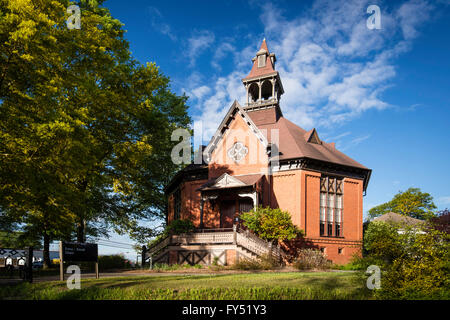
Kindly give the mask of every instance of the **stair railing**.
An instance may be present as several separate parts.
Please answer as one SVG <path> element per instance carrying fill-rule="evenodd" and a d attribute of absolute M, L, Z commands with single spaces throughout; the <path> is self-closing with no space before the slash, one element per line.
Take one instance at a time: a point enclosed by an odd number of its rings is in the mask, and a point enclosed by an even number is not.
<path fill-rule="evenodd" d="M 171 242 L 171 235 L 169 235 L 167 236 L 148 248 L 146 251 L 145 257 L 147 258 L 151 256 L 154 256 L 165 249 L 165 248 L 169 246 Z"/>
<path fill-rule="evenodd" d="M 279 245 L 275 246 L 270 242 L 264 240 L 255 235 L 247 230 L 243 230 L 239 229 L 235 226 L 233 229 L 236 235 L 236 244 L 244 248 L 258 256 L 267 255 L 272 255 L 275 259 L 279 260 L 281 257 L 281 249 Z"/>

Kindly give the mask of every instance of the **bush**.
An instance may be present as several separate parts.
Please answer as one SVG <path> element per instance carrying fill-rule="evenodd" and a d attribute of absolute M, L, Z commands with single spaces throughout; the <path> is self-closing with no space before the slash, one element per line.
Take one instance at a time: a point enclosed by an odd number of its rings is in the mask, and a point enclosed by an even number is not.
<path fill-rule="evenodd" d="M 195 227 L 192 221 L 188 220 L 173 220 L 166 228 L 167 235 L 168 234 L 173 234 L 177 235 L 177 234 L 193 232 L 195 229 Z"/>
<path fill-rule="evenodd" d="M 272 270 L 277 268 L 281 266 L 280 265 L 277 260 L 272 257 L 271 255 L 267 254 L 255 259 L 241 259 L 232 266 L 232 269 L 247 270 Z"/>
<path fill-rule="evenodd" d="M 315 249 L 307 248 L 309 249 L 302 249 L 298 250 L 296 259 L 293 264 L 294 267 L 300 270 L 321 269 L 328 269 L 332 267 L 332 263 L 327 259 L 325 254 L 319 250 Z"/>
<path fill-rule="evenodd" d="M 424 233 L 418 233 L 410 230 L 405 233 L 407 241 L 403 242 L 403 246 L 407 248 L 404 253 L 394 259 L 392 263 L 386 269 L 381 278 L 381 288 L 374 293 L 376 297 L 382 299 L 450 299 L 450 239 L 449 235 L 435 230 Z"/>
<path fill-rule="evenodd" d="M 282 211 L 278 208 L 274 209 L 268 207 L 264 208 L 260 206 L 260 207 L 251 210 L 250 212 L 242 213 L 240 217 L 243 221 L 244 226 L 245 226 L 261 238 L 268 241 L 277 242 L 294 239 L 302 235 L 302 231 L 293 224 L 289 212 Z"/>
<path fill-rule="evenodd" d="M 391 264 L 395 258 L 400 256 L 404 253 L 403 236 L 399 233 L 400 225 L 380 221 L 370 222 L 364 236 L 364 249 L 368 258 L 375 264 L 381 267 Z"/>
<path fill-rule="evenodd" d="M 352 263 L 359 266 L 361 270 L 366 270 L 369 265 L 377 265 L 382 270 L 381 279 L 381 289 L 375 290 L 375 297 L 381 299 L 450 299 L 450 293 L 450 245 L 450 239 L 449 234 L 430 228 L 422 228 L 383 222 L 370 222 L 364 238 L 364 247 L 367 253 L 362 259 L 355 259 Z"/>
<path fill-rule="evenodd" d="M 336 267 L 337 269 L 344 270 L 356 270 L 363 271 L 365 272 L 370 265 L 376 265 L 381 266 L 380 261 L 380 260 L 370 256 L 362 257 L 358 254 L 355 254 L 349 263 L 345 265 L 340 265 Z"/>
<path fill-rule="evenodd" d="M 100 270 L 122 269 L 124 269 L 131 268 L 131 264 L 125 258 L 120 255 L 102 255 L 98 257 L 99 269 Z"/>

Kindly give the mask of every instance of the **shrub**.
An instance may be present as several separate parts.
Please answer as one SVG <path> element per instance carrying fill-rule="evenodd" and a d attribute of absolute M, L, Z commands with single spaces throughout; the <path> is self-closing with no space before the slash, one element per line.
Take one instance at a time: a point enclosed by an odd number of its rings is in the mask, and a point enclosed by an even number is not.
<path fill-rule="evenodd" d="M 370 265 L 376 265 L 381 266 L 380 261 L 380 260 L 370 256 L 362 257 L 358 254 L 354 254 L 352 258 L 348 264 L 339 266 L 338 269 L 345 270 L 356 270 L 363 271 L 365 272 Z"/>
<path fill-rule="evenodd" d="M 247 270 L 272 270 L 278 268 L 280 265 L 277 260 L 272 257 L 271 255 L 267 254 L 255 259 L 241 259 L 232 266 L 232 269 Z"/>
<path fill-rule="evenodd" d="M 381 278 L 381 289 L 377 290 L 375 294 L 377 298 L 386 299 L 450 299 L 450 238 L 448 234 L 433 230 L 426 233 L 419 233 L 409 230 L 404 239 L 408 240 L 402 244 L 407 248 L 404 253 L 394 259 L 392 263 L 386 269 Z"/>
<path fill-rule="evenodd" d="M 99 269 L 100 270 L 122 269 L 130 268 L 131 266 L 128 260 L 127 260 L 123 257 L 119 255 L 102 255 L 98 257 Z"/>
<path fill-rule="evenodd" d="M 373 262 L 381 267 L 391 264 L 394 259 L 402 255 L 404 251 L 404 247 L 402 244 L 402 236 L 399 232 L 400 226 L 390 223 L 380 221 L 370 222 L 364 235 L 364 248 L 366 252 L 366 256 Z"/>
<path fill-rule="evenodd" d="M 192 221 L 190 220 L 175 220 L 169 224 L 166 228 L 166 232 L 169 234 L 175 234 L 188 233 L 194 231 L 195 227 Z"/>
<path fill-rule="evenodd" d="M 327 259 L 325 254 L 319 250 L 315 249 L 308 248 L 306 249 L 302 249 L 298 250 L 297 257 L 293 264 L 294 267 L 300 270 L 321 269 L 328 269 L 332 266 L 331 262 Z"/>
<path fill-rule="evenodd" d="M 243 221 L 244 226 L 245 226 L 261 238 L 268 241 L 277 242 L 294 239 L 302 235 L 302 231 L 293 224 L 289 212 L 283 211 L 278 208 L 274 209 L 267 207 L 264 208 L 260 206 L 260 207 L 251 210 L 250 212 L 242 213 L 240 217 Z"/>

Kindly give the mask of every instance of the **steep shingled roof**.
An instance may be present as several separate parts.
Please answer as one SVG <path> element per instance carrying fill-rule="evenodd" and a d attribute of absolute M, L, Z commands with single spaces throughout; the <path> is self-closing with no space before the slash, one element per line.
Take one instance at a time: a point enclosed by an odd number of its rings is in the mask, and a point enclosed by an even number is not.
<path fill-rule="evenodd" d="M 248 76 L 243 79 L 244 80 L 256 77 L 262 76 L 268 74 L 272 74 L 276 72 L 274 69 L 270 55 L 270 53 L 267 46 L 266 40 L 264 39 L 258 52 L 262 50 L 266 51 L 266 63 L 264 67 L 258 67 L 258 63 L 257 59 L 254 59 L 252 68 Z"/>
<path fill-rule="evenodd" d="M 319 143 L 312 142 L 308 142 L 309 139 L 314 132 L 314 129 L 309 131 L 308 132 L 285 118 L 281 116 L 276 122 L 272 123 L 256 125 L 265 135 L 268 141 L 272 144 L 271 129 L 278 129 L 279 135 L 279 160 L 302 158 L 304 157 L 343 165 L 357 168 L 368 169 L 368 168 L 357 162 L 335 148 L 334 143 L 327 143 L 319 139 Z M 268 112 L 268 118 L 273 111 L 268 109 L 263 111 L 258 111 L 259 113 L 264 112 Z M 247 113 L 252 119 L 252 112 Z"/>

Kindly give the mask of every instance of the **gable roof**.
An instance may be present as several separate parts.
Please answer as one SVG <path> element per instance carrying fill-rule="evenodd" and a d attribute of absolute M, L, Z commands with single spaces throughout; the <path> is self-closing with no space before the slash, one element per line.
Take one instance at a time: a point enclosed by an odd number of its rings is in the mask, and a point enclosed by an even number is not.
<path fill-rule="evenodd" d="M 308 158 L 361 169 L 371 170 L 354 160 L 337 149 L 334 143 L 327 143 L 319 139 L 317 132 L 314 128 L 308 132 L 285 118 L 281 116 L 274 122 L 270 123 L 255 125 L 252 119 L 253 112 L 247 112 L 241 107 L 237 101 L 234 101 L 215 134 L 210 141 L 204 152 L 206 155 L 210 155 L 222 138 L 232 117 L 238 112 L 249 126 L 251 130 L 266 147 L 276 141 L 272 141 L 271 132 L 272 129 L 277 129 L 279 134 L 278 141 L 279 160 L 283 160 L 303 158 Z M 274 111 L 270 109 L 260 110 L 257 113 L 265 112 L 269 114 Z"/>
<path fill-rule="evenodd" d="M 212 190 L 234 188 L 252 186 L 256 183 L 262 178 L 263 174 L 259 174 L 237 175 L 233 176 L 228 174 L 229 173 L 225 173 L 220 176 L 209 180 L 198 189 L 203 191 Z"/>
<path fill-rule="evenodd" d="M 393 212 L 389 212 L 385 214 L 380 216 L 373 219 L 373 221 L 380 221 L 387 222 L 400 223 L 408 225 L 417 225 L 422 224 L 425 222 L 422 220 L 403 215 Z"/>
<path fill-rule="evenodd" d="M 298 158 L 307 158 L 319 160 L 347 166 L 359 168 L 368 170 L 368 168 L 357 162 L 335 148 L 334 143 L 327 143 L 320 140 L 315 129 L 307 131 L 296 125 L 282 116 L 274 123 L 262 124 L 257 127 L 267 136 L 267 140 L 272 144 L 271 131 L 273 129 L 279 129 L 279 144 L 278 148 L 279 152 L 279 160 L 293 159 Z M 247 114 L 252 118 L 252 111 Z M 265 112 L 271 112 L 269 109 Z"/>
<path fill-rule="evenodd" d="M 264 146 L 267 147 L 268 143 L 266 136 L 260 131 L 251 118 L 240 105 L 236 100 L 235 100 L 228 111 L 215 133 L 206 147 L 203 152 L 208 162 L 210 161 L 210 156 L 221 140 L 225 131 L 228 129 L 228 126 L 233 119 L 234 115 L 239 114 L 241 115 L 244 121 L 249 127 L 253 133 Z"/>

